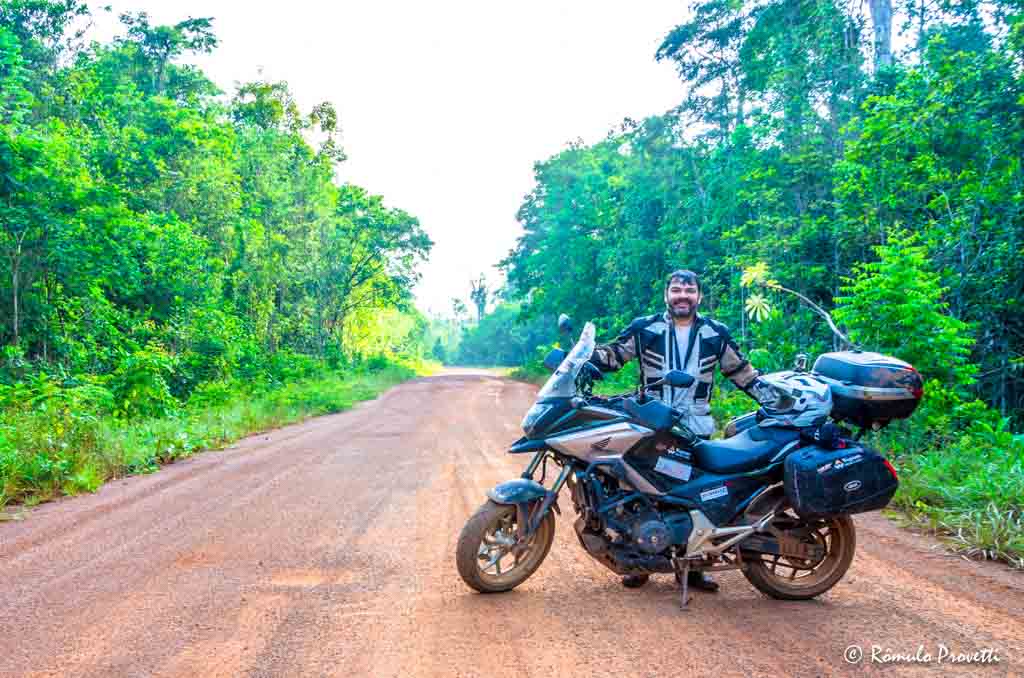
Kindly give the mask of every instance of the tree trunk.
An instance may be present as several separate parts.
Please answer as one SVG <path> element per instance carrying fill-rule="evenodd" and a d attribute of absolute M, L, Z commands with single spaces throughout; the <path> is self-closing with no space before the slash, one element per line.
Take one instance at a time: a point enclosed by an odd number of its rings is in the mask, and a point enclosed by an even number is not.
<path fill-rule="evenodd" d="M 1009 367 L 1007 357 L 1007 348 L 1006 343 L 1004 340 L 1002 360 L 1002 368 L 1000 372 L 1000 381 L 999 394 L 1000 412 L 1003 417 L 1007 416 L 1007 374 Z"/>
<path fill-rule="evenodd" d="M 19 308 L 18 304 L 19 290 L 19 269 L 20 257 L 16 256 L 12 263 L 12 291 L 13 313 L 13 345 L 17 346 L 20 340 L 19 333 Z"/>
<path fill-rule="evenodd" d="M 925 0 L 920 0 L 919 6 L 918 23 L 918 42 L 917 49 L 922 52 L 924 48 L 925 23 L 926 9 Z"/>
<path fill-rule="evenodd" d="M 834 309 L 837 303 L 836 299 L 839 295 L 839 289 L 841 281 L 840 260 L 840 242 L 834 226 L 831 236 L 833 251 L 832 256 L 833 260 L 832 267 L 832 274 L 833 276 L 831 288 L 831 303 Z M 832 351 L 838 350 L 838 337 L 833 334 L 832 341 Z"/>
<path fill-rule="evenodd" d="M 48 342 L 51 331 L 50 323 L 51 311 L 51 277 L 49 271 L 44 268 L 43 275 L 43 280 L 44 302 L 43 307 L 45 310 L 42 319 L 42 357 L 44 364 L 49 363 L 48 346 Z"/>
<path fill-rule="evenodd" d="M 870 0 L 869 5 L 874 34 L 874 67 L 876 72 L 881 68 L 891 66 L 893 62 L 891 47 L 892 37 L 892 0 Z"/>
<path fill-rule="evenodd" d="M 737 87 L 737 105 L 735 119 L 735 123 L 737 127 L 745 124 L 745 113 L 744 113 L 746 94 L 745 89 L 742 82 L 738 82 Z"/>
<path fill-rule="evenodd" d="M 12 297 L 13 315 L 12 321 L 13 337 L 13 345 L 17 346 L 20 342 L 19 290 L 20 280 L 20 267 L 23 251 L 23 243 L 27 230 L 19 235 L 16 241 L 15 249 L 10 258 L 11 264 Z"/>
<path fill-rule="evenodd" d="M 322 358 L 325 356 L 325 343 L 324 328 L 323 305 L 322 300 L 318 293 L 316 301 L 317 305 L 316 312 L 316 336 L 318 356 Z"/>

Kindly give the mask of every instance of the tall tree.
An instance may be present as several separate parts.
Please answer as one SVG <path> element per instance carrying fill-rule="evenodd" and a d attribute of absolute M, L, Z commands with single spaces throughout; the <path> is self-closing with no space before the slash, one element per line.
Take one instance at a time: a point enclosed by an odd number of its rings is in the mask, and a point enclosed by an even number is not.
<path fill-rule="evenodd" d="M 477 280 L 471 280 L 471 289 L 470 298 L 476 307 L 477 313 L 477 321 L 480 322 L 483 318 L 485 314 L 488 297 L 488 290 L 485 277 L 482 273 Z"/>
<path fill-rule="evenodd" d="M 892 47 L 892 31 L 893 11 L 892 0 L 869 0 L 869 7 L 874 35 L 873 44 L 873 57 L 875 70 L 891 66 L 893 62 Z"/>

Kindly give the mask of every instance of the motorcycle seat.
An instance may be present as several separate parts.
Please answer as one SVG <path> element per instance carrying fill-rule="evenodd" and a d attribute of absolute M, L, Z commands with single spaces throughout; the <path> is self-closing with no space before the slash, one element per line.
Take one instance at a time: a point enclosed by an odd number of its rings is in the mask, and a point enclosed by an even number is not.
<path fill-rule="evenodd" d="M 693 448 L 693 460 L 698 467 L 709 472 L 719 474 L 729 474 L 746 472 L 767 466 L 776 453 L 789 443 L 799 438 L 799 430 L 768 427 L 753 426 L 732 437 L 723 440 L 703 441 Z"/>

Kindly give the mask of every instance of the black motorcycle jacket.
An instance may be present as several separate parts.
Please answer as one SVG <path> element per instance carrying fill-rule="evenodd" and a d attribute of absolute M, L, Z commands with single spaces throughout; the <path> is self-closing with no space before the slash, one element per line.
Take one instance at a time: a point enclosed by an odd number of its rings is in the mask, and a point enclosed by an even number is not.
<path fill-rule="evenodd" d="M 774 394 L 758 381 L 760 374 L 743 355 L 724 324 L 697 314 L 690 328 L 687 346 L 679 346 L 671 317 L 666 313 L 636 318 L 612 343 L 596 346 L 590 362 L 603 371 L 617 371 L 634 358 L 639 359 L 641 387 L 646 389 L 647 385 L 661 379 L 669 370 L 681 370 L 696 377 L 694 384 L 686 389 L 662 385 L 661 400 L 689 414 L 688 426 L 698 435 L 707 436 L 713 432 L 714 424 L 710 414 L 714 367 L 757 402 L 765 402 L 774 399 Z"/>

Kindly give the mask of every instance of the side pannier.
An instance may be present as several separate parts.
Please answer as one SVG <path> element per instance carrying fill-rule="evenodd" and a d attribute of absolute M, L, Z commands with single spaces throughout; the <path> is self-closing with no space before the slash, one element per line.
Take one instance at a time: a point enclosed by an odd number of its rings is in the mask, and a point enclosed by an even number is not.
<path fill-rule="evenodd" d="M 898 479 L 894 468 L 881 454 L 865 446 L 853 445 L 844 448 L 827 450 L 817 446 L 805 447 L 794 452 L 786 458 L 784 469 L 784 484 L 786 495 L 794 509 L 800 516 L 808 519 L 823 518 L 843 514 L 853 514 L 881 509 L 888 504 L 898 487 Z"/>

